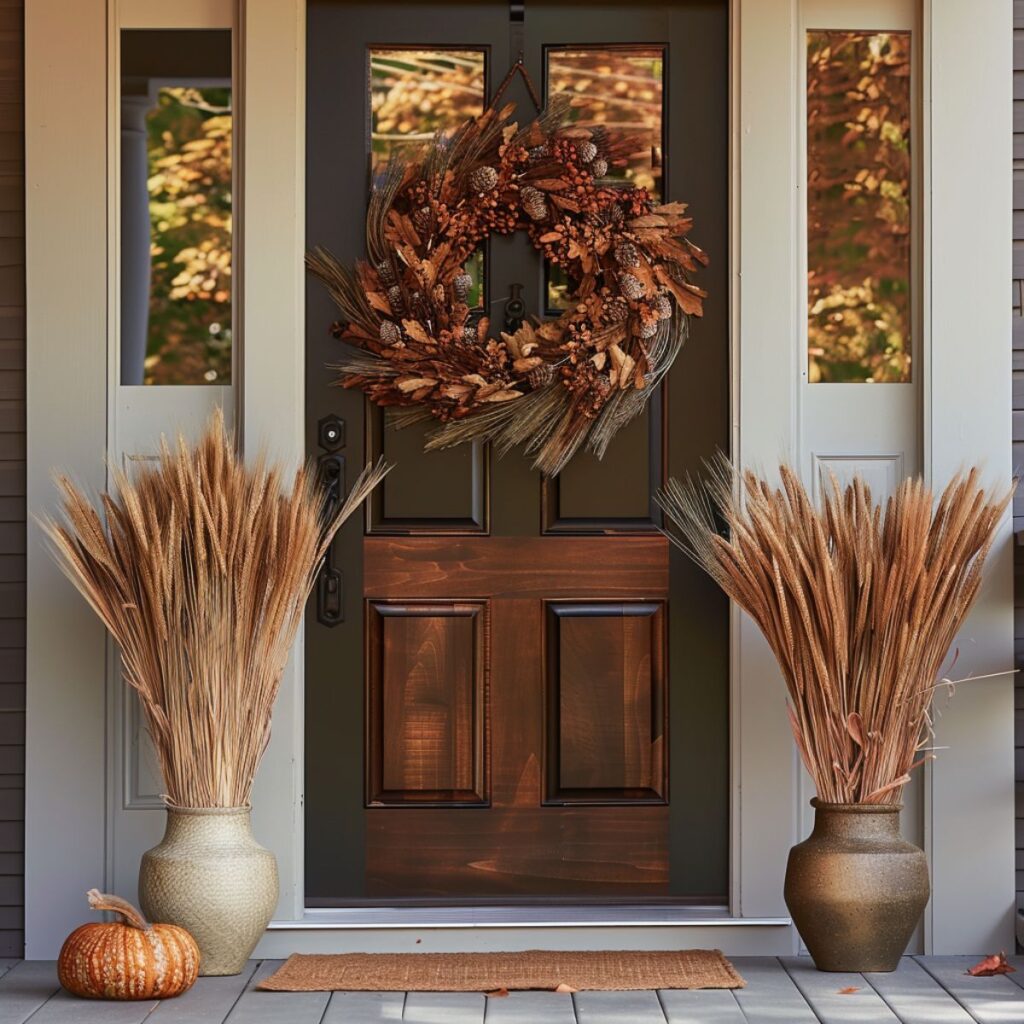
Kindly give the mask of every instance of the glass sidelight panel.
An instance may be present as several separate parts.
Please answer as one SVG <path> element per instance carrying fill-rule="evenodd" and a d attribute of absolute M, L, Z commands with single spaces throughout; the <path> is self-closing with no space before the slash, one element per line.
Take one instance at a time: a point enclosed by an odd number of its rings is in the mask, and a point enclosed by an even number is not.
<path fill-rule="evenodd" d="M 230 384 L 232 371 L 233 169 L 232 48 L 230 30 L 123 30 L 121 34 L 121 326 L 121 383 L 125 385 Z"/>
<path fill-rule="evenodd" d="M 546 47 L 545 52 L 545 80 L 547 96 L 567 91 L 573 95 L 572 119 L 576 124 L 631 143 L 619 159 L 609 163 L 604 177 L 648 189 L 656 198 L 662 199 L 664 136 L 664 86 L 665 48 L 660 46 L 604 46 L 600 47 Z M 567 307 L 568 280 L 560 268 L 547 268 L 547 307 L 553 312 Z"/>
<path fill-rule="evenodd" d="M 911 378 L 911 238 L 911 33 L 813 30 L 807 33 L 807 248 L 808 270 L 808 379 L 812 382 L 908 382 Z"/>
<path fill-rule="evenodd" d="M 451 134 L 465 121 L 482 113 L 485 105 L 486 79 L 486 54 L 484 50 L 462 49 L 424 49 L 381 47 L 369 51 L 369 75 L 371 174 L 375 180 L 384 170 L 391 155 L 404 149 L 415 149 L 427 143 L 438 133 Z M 471 308 L 482 306 L 485 274 L 484 252 L 481 248 L 469 261 L 466 269 L 473 280 L 467 300 Z"/>

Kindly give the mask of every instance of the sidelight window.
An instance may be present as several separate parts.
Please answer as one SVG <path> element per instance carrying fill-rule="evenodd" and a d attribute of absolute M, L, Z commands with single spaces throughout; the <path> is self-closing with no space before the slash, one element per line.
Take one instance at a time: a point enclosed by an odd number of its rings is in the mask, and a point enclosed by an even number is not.
<path fill-rule="evenodd" d="M 812 382 L 908 382 L 911 378 L 912 337 L 911 270 L 911 37 L 909 32 L 812 31 L 807 32 L 807 157 L 808 379 Z"/>

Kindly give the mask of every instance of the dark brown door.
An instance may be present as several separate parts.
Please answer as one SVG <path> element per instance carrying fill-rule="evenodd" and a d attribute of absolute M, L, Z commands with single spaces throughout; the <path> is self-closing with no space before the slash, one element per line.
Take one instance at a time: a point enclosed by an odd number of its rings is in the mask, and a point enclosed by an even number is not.
<path fill-rule="evenodd" d="M 642 138 L 627 174 L 665 197 L 692 203 L 696 240 L 712 254 L 707 310 L 650 410 L 616 437 L 603 462 L 581 455 L 555 480 L 543 481 L 519 452 L 500 459 L 483 445 L 424 455 L 420 429 L 396 430 L 358 394 L 331 387 L 333 309 L 315 284 L 307 292 L 309 451 L 314 456 L 341 455 L 353 468 L 379 452 L 397 464 L 360 523 L 350 523 L 332 554 L 340 585 L 335 596 L 311 602 L 306 629 L 306 813 L 307 897 L 312 904 L 438 900 L 724 900 L 728 872 L 727 611 L 719 595 L 661 538 L 652 493 L 666 475 L 698 471 L 701 459 L 728 445 L 727 6 L 724 2 L 341 3 L 316 1 L 309 9 L 307 240 L 351 261 L 360 257 L 370 176 L 395 146 L 478 111 L 521 51 L 532 80 L 544 91 L 572 89 L 583 102 L 580 114 Z M 491 240 L 474 268 L 474 299 L 500 324 L 508 296 L 521 293 L 531 314 L 545 315 L 563 299 L 525 234 Z M 525 121 L 534 108 L 518 80 L 509 91 Z M 344 421 L 343 438 L 325 438 L 325 417 Z"/>

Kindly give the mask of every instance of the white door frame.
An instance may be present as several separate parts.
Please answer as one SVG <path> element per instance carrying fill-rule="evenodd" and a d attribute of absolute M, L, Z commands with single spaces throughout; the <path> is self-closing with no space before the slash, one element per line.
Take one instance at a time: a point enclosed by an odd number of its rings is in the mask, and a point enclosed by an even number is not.
<path fill-rule="evenodd" d="M 993 476 L 1008 477 L 1010 466 L 1010 310 L 1006 295 L 1011 249 L 1011 0 L 923 0 L 924 154 L 921 357 L 926 475 L 940 483 L 959 465 L 984 458 Z M 30 517 L 53 507 L 51 466 L 65 467 L 90 487 L 101 488 L 108 427 L 107 366 L 114 318 L 107 141 L 114 126 L 107 55 L 118 13 L 116 0 L 35 0 L 26 6 L 26 121 L 28 361 L 28 504 Z M 425 929 L 391 928 L 306 915 L 303 904 L 301 639 L 289 666 L 274 717 L 274 733 L 254 794 L 256 833 L 278 856 L 283 884 L 277 917 L 258 951 L 266 956 L 305 948 L 422 949 L 716 945 L 730 952 L 788 953 L 796 948 L 781 894 L 787 848 L 799 837 L 798 775 L 775 662 L 750 622 L 734 611 L 732 635 L 732 852 L 730 916 L 669 915 L 663 923 L 513 928 L 494 920 Z M 732 186 L 733 448 L 744 465 L 771 466 L 782 453 L 801 458 L 800 340 L 804 301 L 799 272 L 800 21 L 798 0 L 733 0 Z M 242 255 L 242 433 L 249 449 L 266 440 L 279 457 L 303 454 L 304 1 L 243 0 L 234 15 L 239 35 L 243 230 L 237 233 Z M 83 892 L 105 880 L 109 863 L 108 723 L 104 632 L 51 562 L 31 520 L 28 546 L 26 902 L 27 956 L 52 958 L 65 934 L 85 917 Z M 926 778 L 925 825 L 934 889 L 926 935 L 929 952 L 972 952 L 1011 947 L 1014 900 L 1012 681 L 1008 677 L 962 686 L 940 722 L 940 744 L 950 744 Z M 1009 521 L 1001 532 L 978 607 L 962 633 L 960 669 L 980 674 L 1012 666 L 1012 553 Z M 219 0 L 188 0 L 184 8 L 204 18 Z M 150 0 L 121 0 L 126 11 Z"/>

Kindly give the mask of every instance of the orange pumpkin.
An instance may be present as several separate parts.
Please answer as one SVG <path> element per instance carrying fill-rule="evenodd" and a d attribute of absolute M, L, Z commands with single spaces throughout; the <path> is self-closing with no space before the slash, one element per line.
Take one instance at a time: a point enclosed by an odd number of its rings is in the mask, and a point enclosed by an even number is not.
<path fill-rule="evenodd" d="M 122 919 L 112 923 L 88 923 L 77 928 L 64 942 L 58 960 L 58 977 L 61 984 L 74 995 L 87 998 L 129 1000 L 173 997 L 187 991 L 194 983 L 198 974 L 200 956 L 198 946 L 189 932 L 178 926 L 166 924 L 150 924 L 134 906 L 118 897 L 92 889 L 87 894 L 89 905 L 95 910 L 115 912 Z"/>

